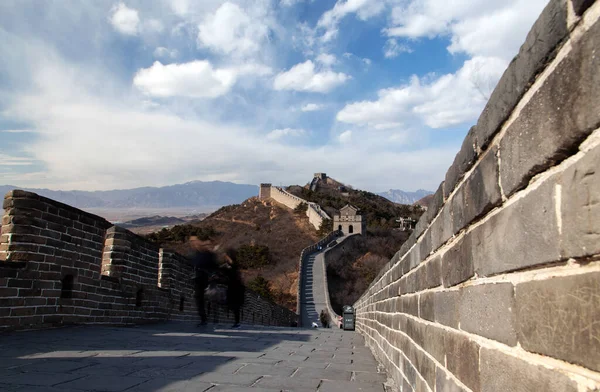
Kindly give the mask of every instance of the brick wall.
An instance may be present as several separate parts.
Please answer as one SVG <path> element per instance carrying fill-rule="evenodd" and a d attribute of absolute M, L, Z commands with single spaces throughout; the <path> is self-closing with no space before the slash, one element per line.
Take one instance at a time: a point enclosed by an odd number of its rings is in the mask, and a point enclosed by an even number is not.
<path fill-rule="evenodd" d="M 0 241 L 0 330 L 77 323 L 133 324 L 172 320 L 197 321 L 192 280 L 193 272 L 188 260 L 173 251 L 159 248 L 142 238 L 99 217 L 33 193 L 15 190 L 6 195 L 3 205 L 4 211 Z M 248 290 L 241 320 L 246 323 L 289 326 L 296 321 L 297 314 L 272 303 Z M 233 322 L 233 315 L 226 307 L 210 304 L 209 319 L 214 322 Z"/>
<path fill-rule="evenodd" d="M 407 241 L 356 303 L 357 328 L 402 391 L 600 391 L 600 104 L 600 1 L 551 0 L 533 27 L 519 53 L 504 74 L 476 125 L 471 129 L 430 206 Z"/>

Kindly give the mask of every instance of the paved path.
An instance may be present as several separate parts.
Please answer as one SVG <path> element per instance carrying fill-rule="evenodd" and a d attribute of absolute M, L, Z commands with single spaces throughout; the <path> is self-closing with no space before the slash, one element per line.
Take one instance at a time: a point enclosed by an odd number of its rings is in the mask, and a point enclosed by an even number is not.
<path fill-rule="evenodd" d="M 358 333 L 328 329 L 315 329 L 251 327 L 235 330 L 211 327 L 198 328 L 185 323 L 169 323 L 138 327 L 100 327 L 94 326 L 72 327 L 49 330 L 6 333 L 0 335 L 0 390 L 5 392 L 20 391 L 35 392 L 116 391 L 233 391 L 257 390 L 264 391 L 385 391 L 386 374 L 378 371 L 378 365 Z"/>
<path fill-rule="evenodd" d="M 328 309 L 326 297 L 326 293 L 324 261 L 324 254 L 331 249 L 326 247 L 321 251 L 310 255 L 305 262 L 303 274 L 304 275 L 300 314 L 302 319 L 302 327 L 310 327 L 314 321 L 320 326 L 319 315 L 322 309 Z M 333 329 L 337 328 L 335 321 L 335 314 L 329 306 L 329 310 Z M 352 235 L 346 235 L 336 239 L 339 244 Z"/>

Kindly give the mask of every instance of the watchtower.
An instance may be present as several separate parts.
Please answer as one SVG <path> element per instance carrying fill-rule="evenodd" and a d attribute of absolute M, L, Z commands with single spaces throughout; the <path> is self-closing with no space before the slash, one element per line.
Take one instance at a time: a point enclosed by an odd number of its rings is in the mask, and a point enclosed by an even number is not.
<path fill-rule="evenodd" d="M 359 210 L 355 207 L 348 204 L 340 209 L 340 215 L 334 215 L 334 229 L 340 230 L 344 235 L 353 234 L 365 234 L 366 230 L 366 222 L 362 220 L 362 216 L 358 214 Z"/>
<path fill-rule="evenodd" d="M 259 200 L 263 200 L 271 197 L 271 190 L 272 184 L 270 183 L 262 183 L 260 184 L 259 193 Z"/>

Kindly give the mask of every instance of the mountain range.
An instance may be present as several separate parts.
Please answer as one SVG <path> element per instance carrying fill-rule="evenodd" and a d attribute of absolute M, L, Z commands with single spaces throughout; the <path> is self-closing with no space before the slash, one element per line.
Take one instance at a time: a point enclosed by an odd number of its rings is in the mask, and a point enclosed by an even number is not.
<path fill-rule="evenodd" d="M 420 189 L 414 192 L 408 192 L 397 189 L 390 189 L 390 190 L 383 192 L 377 194 L 384 197 L 393 202 L 401 204 L 413 204 L 421 199 L 426 196 L 435 193 L 427 190 Z"/>
<path fill-rule="evenodd" d="M 8 185 L 0 185 L 0 194 L 3 195 L 13 189 L 22 189 L 80 208 L 171 208 L 184 207 L 221 206 L 240 203 L 250 197 L 258 195 L 258 185 L 238 184 L 229 182 L 213 181 L 209 182 L 193 181 L 187 183 L 161 187 L 145 187 L 121 190 L 97 191 L 68 191 L 24 188 Z"/>

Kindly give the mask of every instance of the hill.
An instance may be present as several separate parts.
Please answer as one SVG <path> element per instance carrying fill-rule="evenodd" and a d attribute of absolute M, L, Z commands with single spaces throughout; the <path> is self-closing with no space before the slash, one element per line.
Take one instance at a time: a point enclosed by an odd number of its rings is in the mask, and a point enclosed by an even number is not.
<path fill-rule="evenodd" d="M 286 190 L 309 201 L 317 203 L 331 216 L 337 215 L 339 209 L 348 203 L 360 209 L 360 213 L 367 222 L 367 235 L 351 237 L 343 246 L 343 252 L 333 252 L 328 258 L 327 275 L 330 297 L 333 309 L 339 313 L 344 305 L 354 303 L 366 289 L 382 267 L 392 258 L 395 253 L 409 237 L 411 231 L 404 231 L 399 228 L 399 223 L 395 221 L 401 217 L 409 217 L 417 221 L 425 210 L 418 205 L 407 205 L 395 203 L 381 196 L 365 191 L 354 189 L 328 177 L 324 180 L 313 181 L 305 186 L 291 186 Z"/>
<path fill-rule="evenodd" d="M 296 214 L 291 210 L 272 201 L 259 201 L 257 197 L 253 197 L 239 204 L 223 207 L 201 221 L 177 226 L 148 235 L 148 238 L 164 246 L 168 246 L 184 254 L 192 254 L 192 249 L 189 244 L 189 237 L 193 235 L 219 246 L 220 253 L 229 249 L 234 251 L 243 263 L 242 275 L 245 283 L 259 291 L 267 289 L 267 294 L 276 302 L 293 310 L 296 308 L 297 281 L 298 277 L 297 269 L 298 259 L 302 249 L 318 240 L 316 230 L 310 225 L 306 216 L 302 214 Z"/>
<path fill-rule="evenodd" d="M 219 253 L 233 252 L 241 263 L 244 282 L 252 288 L 269 296 L 276 302 L 293 310 L 296 306 L 298 258 L 302 249 L 316 241 L 332 227 L 324 227 L 318 232 L 309 222 L 305 214 L 290 209 L 270 199 L 261 201 L 255 196 L 239 204 L 222 207 L 201 221 L 196 221 L 162 230 L 147 236 L 151 240 L 185 254 L 193 254 L 188 239 L 195 236 L 219 246 Z M 367 235 L 353 238 L 350 246 L 345 246 L 346 251 L 337 258 L 332 258 L 327 271 L 333 307 L 338 310 L 342 305 L 354 302 L 375 276 L 383 264 L 388 261 L 408 237 L 409 232 L 400 230 L 396 221 L 399 217 L 419 218 L 423 211 L 421 207 L 394 203 L 373 193 L 352 189 L 333 179 L 327 178 L 321 181 L 313 181 L 305 186 L 290 186 L 288 191 L 306 200 L 318 203 L 330 216 L 337 215 L 340 208 L 349 203 L 359 208 L 367 221 Z"/>
<path fill-rule="evenodd" d="M 190 207 L 204 207 L 217 208 L 224 205 L 239 203 L 248 198 L 259 194 L 257 185 L 236 184 L 229 182 L 214 181 L 210 182 L 193 181 L 187 183 L 161 187 L 148 187 L 120 190 L 98 191 L 80 191 L 76 190 L 68 191 L 43 189 L 23 188 L 10 185 L 0 185 L 0 191 L 2 195 L 13 189 L 22 189 L 80 208 L 167 208 Z"/>
<path fill-rule="evenodd" d="M 403 204 L 413 204 L 426 196 L 435 193 L 427 190 L 420 189 L 414 192 L 409 192 L 397 189 L 390 189 L 390 190 L 383 192 L 377 194 L 393 202 Z"/>
<path fill-rule="evenodd" d="M 340 209 L 347 204 L 351 204 L 359 209 L 362 216 L 366 218 L 368 228 L 374 229 L 379 228 L 392 229 L 398 227 L 398 223 L 394 221 L 400 217 L 409 217 L 414 219 L 418 219 L 423 211 L 419 206 L 414 206 L 395 203 L 383 197 L 373 193 L 365 191 L 352 189 L 333 180 L 325 182 L 320 182 L 314 191 L 309 189 L 309 185 L 305 186 L 292 186 L 288 187 L 287 191 L 308 201 L 317 203 L 326 211 L 329 216 L 333 216 L 338 214 Z"/>

